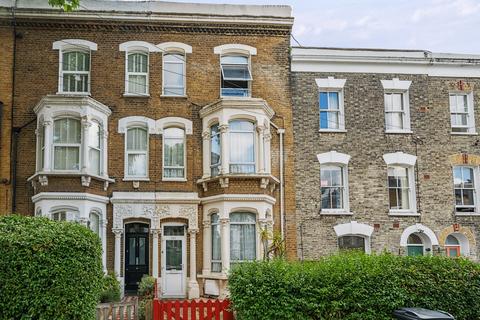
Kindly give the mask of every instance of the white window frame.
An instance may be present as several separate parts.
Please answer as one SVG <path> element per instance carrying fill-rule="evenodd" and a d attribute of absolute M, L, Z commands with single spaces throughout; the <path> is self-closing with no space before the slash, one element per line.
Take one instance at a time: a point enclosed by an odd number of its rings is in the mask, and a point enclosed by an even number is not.
<path fill-rule="evenodd" d="M 416 190 L 415 169 L 416 160 L 416 156 L 400 152 L 393 153 L 385 154 L 384 153 L 383 158 L 387 166 L 385 183 L 386 183 L 387 196 L 389 215 L 392 216 L 419 216 L 417 211 Z M 407 174 L 408 174 L 409 188 L 409 197 L 410 209 L 390 209 L 389 201 L 389 197 L 388 172 L 388 167 L 403 167 L 408 169 Z"/>
<path fill-rule="evenodd" d="M 345 127 L 345 122 L 344 99 L 344 87 L 347 79 L 336 79 L 333 77 L 329 77 L 327 78 L 323 78 L 315 79 L 316 84 L 318 89 L 318 96 L 317 103 L 318 101 L 319 119 L 319 132 L 346 132 Z M 333 92 L 338 93 L 339 109 L 338 108 L 339 117 L 338 115 L 339 127 L 337 128 L 321 128 L 321 120 L 320 99 L 320 93 L 324 92 L 328 93 Z M 322 110 L 328 112 L 330 110 Z"/>
<path fill-rule="evenodd" d="M 352 221 L 350 222 L 336 225 L 333 228 L 337 237 L 337 248 L 339 245 L 338 238 L 345 236 L 358 236 L 364 238 L 365 242 L 365 253 L 370 254 L 371 252 L 371 237 L 373 233 L 374 229 L 372 226 L 365 224 L 359 223 L 356 221 Z"/>
<path fill-rule="evenodd" d="M 138 50 L 129 50 L 131 51 L 126 51 L 125 56 L 125 91 L 124 96 L 149 96 L 149 67 L 150 59 L 148 51 Z M 141 54 L 146 56 L 146 72 L 134 72 L 128 70 L 128 59 L 131 54 Z M 145 84 L 145 93 L 131 92 L 129 90 L 129 84 L 130 80 L 129 79 L 131 75 L 134 76 L 145 76 L 146 79 Z"/>
<path fill-rule="evenodd" d="M 382 85 L 384 89 L 384 107 L 385 129 L 385 133 L 398 133 L 405 134 L 412 133 L 411 128 L 410 113 L 410 109 L 409 88 L 412 82 L 410 81 L 403 81 L 396 78 L 391 79 L 393 80 L 381 80 Z M 388 128 L 387 123 L 387 97 L 385 97 L 390 94 L 402 94 L 403 110 L 403 128 Z"/>
<path fill-rule="evenodd" d="M 229 120 L 228 125 L 229 123 L 229 137 L 228 135 L 229 141 L 229 162 L 228 164 L 229 168 L 229 172 L 233 174 L 254 174 L 258 172 L 257 153 L 258 155 L 257 144 L 257 133 L 255 129 L 257 124 L 252 120 L 241 118 L 234 118 Z M 232 162 L 232 148 L 236 146 L 232 141 L 232 133 L 252 133 L 253 145 L 253 162 L 236 163 Z M 253 126 L 253 131 L 232 130 L 230 124 L 230 123 L 234 121 L 241 121 L 250 122 Z M 232 173 L 231 166 L 234 165 L 253 165 L 254 169 L 253 172 L 242 172 Z"/>
<path fill-rule="evenodd" d="M 454 207 L 455 215 L 460 216 L 466 216 L 479 215 L 480 213 L 480 205 L 479 201 L 480 189 L 479 183 L 480 173 L 480 167 L 476 166 L 468 165 L 456 165 L 452 167 L 452 177 L 454 180 L 454 168 L 457 167 L 463 167 L 473 169 L 474 189 L 474 206 L 473 204 L 474 211 L 472 212 L 459 212 L 457 211 L 457 207 L 467 207 L 465 206 L 458 206 L 456 205 L 455 194 L 455 184 L 453 179 L 452 183 L 453 181 L 453 187 Z"/>
<path fill-rule="evenodd" d="M 221 273 L 223 268 L 221 256 L 219 260 L 214 260 L 213 257 L 213 242 L 214 244 L 213 231 L 215 226 L 219 226 L 218 227 L 220 231 L 220 236 L 219 240 L 220 244 L 220 251 L 222 251 L 222 234 L 221 229 L 220 214 L 217 212 L 215 212 L 210 215 L 209 214 L 210 222 L 210 230 L 207 232 L 210 232 L 210 246 L 211 250 L 210 255 L 210 269 L 212 273 Z M 220 265 L 220 271 L 213 271 L 213 264 L 216 263 Z M 218 217 L 217 222 L 212 222 L 212 218 L 215 214 Z"/>
<path fill-rule="evenodd" d="M 143 181 L 149 181 L 149 128 L 141 125 L 130 125 L 125 129 L 124 146 L 125 161 L 124 172 L 124 180 Z M 145 130 L 146 134 L 146 150 L 141 152 L 139 151 L 128 151 L 127 145 L 128 141 L 128 130 L 138 128 Z M 129 175 L 128 170 L 128 156 L 131 154 L 145 154 L 146 162 L 145 164 L 146 168 L 146 175 L 142 176 Z"/>
<path fill-rule="evenodd" d="M 187 168 L 186 164 L 187 158 L 186 154 L 187 150 L 186 146 L 187 142 L 187 137 L 185 128 L 179 127 L 171 126 L 163 129 L 162 140 L 162 181 L 179 181 L 183 182 L 186 181 Z M 184 134 L 183 135 L 183 163 L 184 163 L 183 167 L 175 167 L 171 166 L 167 167 L 165 165 L 165 130 L 169 129 L 171 128 L 177 128 L 182 130 Z M 177 177 L 173 178 L 169 177 L 165 177 L 165 171 L 166 167 L 168 169 L 183 169 L 183 177 Z"/>
<path fill-rule="evenodd" d="M 51 167 L 54 172 L 72 172 L 77 173 L 81 171 L 83 166 L 82 147 L 83 144 L 86 143 L 82 128 L 82 122 L 79 118 L 72 116 L 61 116 L 53 119 L 52 142 L 52 149 L 51 147 L 52 157 L 51 155 L 52 162 Z M 71 119 L 75 120 L 79 122 L 80 136 L 80 143 L 58 143 L 54 142 L 53 136 L 55 133 L 55 122 L 58 120 L 62 120 L 65 119 Z M 64 169 L 55 169 L 55 147 L 78 147 L 78 170 Z"/>
<path fill-rule="evenodd" d="M 454 135 L 476 135 L 475 117 L 474 108 L 474 100 L 472 92 L 453 91 L 449 93 L 449 100 L 450 118 L 451 128 L 467 128 L 467 132 L 454 132 L 452 129 L 451 134 Z M 451 110 L 452 106 L 450 104 L 450 96 L 466 96 L 467 100 L 468 108 L 468 113 L 466 113 L 467 117 L 467 126 L 454 126 L 451 120 L 452 111 Z M 457 114 L 459 112 L 454 112 Z"/>
<path fill-rule="evenodd" d="M 163 53 L 162 58 L 162 96 L 169 97 L 185 97 L 186 95 L 186 55 L 184 52 L 180 51 L 167 51 Z M 183 68 L 183 86 L 181 87 L 175 87 L 175 89 L 183 89 L 183 93 L 180 95 L 174 94 L 171 92 L 167 92 L 170 90 L 167 88 L 165 88 L 165 74 L 167 71 L 166 72 L 165 65 L 167 63 L 181 64 Z M 166 62 L 165 60 L 165 56 L 167 55 L 180 55 L 183 57 L 178 61 L 180 62 Z"/>
<path fill-rule="evenodd" d="M 411 213 L 416 211 L 411 207 L 415 202 L 413 198 L 413 189 L 415 185 L 414 181 L 411 180 L 415 178 L 413 173 L 414 167 L 402 165 L 391 165 L 387 166 L 387 183 L 388 193 L 390 197 L 390 190 L 390 189 L 394 189 L 399 190 L 407 189 L 408 193 L 409 208 L 407 209 L 389 208 L 389 211 L 391 214 L 396 213 Z M 388 170 L 391 168 L 403 168 L 407 170 L 408 187 L 390 187 L 388 177 L 389 179 Z M 398 201 L 398 190 L 397 192 L 397 203 Z M 389 207 L 390 205 L 390 198 L 389 199 Z"/>
<path fill-rule="evenodd" d="M 220 125 L 219 123 L 214 123 L 209 126 L 209 134 L 210 132 L 209 140 L 209 151 L 210 151 L 208 155 L 209 159 L 210 171 L 210 176 L 214 177 L 219 175 L 221 174 L 222 162 L 222 143 Z M 220 149 L 220 158 L 218 163 L 214 164 L 212 164 L 212 141 L 213 137 L 212 133 L 212 129 L 213 125 L 218 127 L 218 132 L 214 136 L 218 136 Z M 217 168 L 218 173 L 214 175 L 212 173 L 214 168 Z"/>
<path fill-rule="evenodd" d="M 258 217 L 256 213 L 248 211 L 240 210 L 236 211 L 233 211 L 229 213 L 229 232 L 228 236 L 230 239 L 229 243 L 230 245 L 228 249 L 230 254 L 230 265 L 237 263 L 247 262 L 252 261 L 256 261 L 258 258 L 259 254 L 258 241 L 259 237 L 258 222 Z M 233 225 L 253 225 L 254 227 L 255 232 L 254 237 L 255 244 L 254 246 L 255 252 L 254 256 L 256 257 L 252 260 L 232 260 L 231 255 L 232 244 L 231 235 L 231 226 Z M 231 219 L 231 215 L 234 214 L 239 214 L 237 213 L 248 214 L 249 214 L 255 217 L 255 222 L 234 222 L 232 223 Z"/>
<path fill-rule="evenodd" d="M 192 54 L 192 47 L 187 44 L 179 42 L 164 42 L 155 46 L 163 53 L 162 58 L 162 97 L 186 97 L 187 87 L 186 89 L 187 83 L 186 84 L 187 72 L 187 54 Z M 170 94 L 165 92 L 165 80 L 164 82 L 165 76 L 164 77 L 165 70 L 164 66 L 164 62 L 163 56 L 166 54 L 181 54 L 183 57 L 183 95 L 178 95 Z"/>
<path fill-rule="evenodd" d="M 342 168 L 343 184 L 343 208 L 333 209 L 321 209 L 320 214 L 323 215 L 350 215 L 354 214 L 350 212 L 349 199 L 348 171 L 348 164 L 350 159 L 349 155 L 341 153 L 334 151 L 323 153 L 317 155 L 317 158 L 320 164 L 320 171 L 322 167 L 334 166 Z M 321 184 L 320 186 L 319 192 L 320 196 L 320 209 L 321 207 Z M 321 183 L 320 178 L 321 180 L 321 170 L 319 173 L 319 182 Z"/>
<path fill-rule="evenodd" d="M 59 50 L 58 83 L 58 90 L 57 94 L 82 95 L 90 95 L 91 89 L 91 77 L 92 65 L 91 61 L 92 57 L 92 51 L 97 51 L 97 44 L 90 41 L 79 39 L 63 39 L 65 40 L 60 40 L 53 43 L 53 50 Z M 81 92 L 74 92 L 64 91 L 63 84 L 63 75 L 65 71 L 63 71 L 63 53 L 68 52 L 72 52 L 77 51 L 81 52 L 88 53 L 89 57 L 89 72 L 73 72 L 76 73 L 83 73 L 88 74 L 87 91 Z"/>

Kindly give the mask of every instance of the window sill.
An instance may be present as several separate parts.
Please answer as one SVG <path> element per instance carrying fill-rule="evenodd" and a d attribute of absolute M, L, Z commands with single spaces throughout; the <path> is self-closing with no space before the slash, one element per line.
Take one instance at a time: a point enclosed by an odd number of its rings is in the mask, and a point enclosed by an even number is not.
<path fill-rule="evenodd" d="M 320 129 L 319 132 L 322 133 L 345 133 L 348 131 L 344 129 Z"/>
<path fill-rule="evenodd" d="M 219 272 L 209 272 L 211 273 L 201 274 L 197 275 L 198 278 L 209 279 L 226 280 L 228 279 L 228 277 L 225 273 Z"/>
<path fill-rule="evenodd" d="M 411 134 L 414 132 L 411 130 L 389 130 L 384 132 L 387 134 Z"/>
<path fill-rule="evenodd" d="M 185 178 L 162 178 L 162 181 L 171 182 L 187 182 L 187 179 Z"/>
<path fill-rule="evenodd" d="M 476 212 L 455 212 L 455 216 L 480 216 L 480 213 Z"/>
<path fill-rule="evenodd" d="M 220 99 L 228 100 L 245 99 L 251 99 L 252 97 L 251 95 L 247 96 L 226 96 L 220 95 Z"/>
<path fill-rule="evenodd" d="M 451 135 L 462 136 L 474 136 L 479 134 L 475 132 L 474 132 L 451 132 Z"/>
<path fill-rule="evenodd" d="M 353 212 L 351 212 L 343 210 L 335 210 L 323 209 L 320 211 L 320 215 L 325 215 L 332 216 L 336 215 L 341 216 L 352 216 L 353 214 Z"/>
<path fill-rule="evenodd" d="M 159 96 L 162 98 L 185 98 L 183 99 L 187 98 L 187 95 L 165 95 L 163 94 Z"/>
<path fill-rule="evenodd" d="M 124 181 L 147 181 L 147 182 L 151 180 L 147 177 L 125 177 L 121 180 Z"/>
<path fill-rule="evenodd" d="M 139 94 L 129 93 L 125 93 L 124 92 L 123 97 L 136 98 L 150 98 L 150 94 Z"/>
<path fill-rule="evenodd" d="M 389 212 L 389 216 L 412 216 L 416 217 L 421 215 L 420 214 L 416 212 L 412 211 L 404 211 L 394 210 L 390 210 Z"/>
<path fill-rule="evenodd" d="M 60 91 L 56 93 L 57 95 L 70 96 L 89 96 L 92 94 L 89 92 L 60 92 Z"/>
<path fill-rule="evenodd" d="M 37 172 L 26 180 L 28 181 L 32 181 L 30 180 L 34 179 L 39 176 L 61 176 L 65 177 L 72 176 L 78 177 L 76 176 L 86 176 L 91 177 L 95 179 L 100 180 L 111 182 L 115 182 L 115 179 L 110 178 L 107 176 L 101 176 L 93 174 L 83 172 L 79 171 L 60 171 L 56 170 L 58 171 L 47 171 L 49 172 L 41 171 Z"/>

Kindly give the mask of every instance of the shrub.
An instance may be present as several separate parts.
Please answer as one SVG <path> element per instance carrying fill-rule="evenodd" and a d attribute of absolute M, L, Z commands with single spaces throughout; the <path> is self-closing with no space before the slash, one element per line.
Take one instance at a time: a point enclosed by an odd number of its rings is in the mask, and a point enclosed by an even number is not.
<path fill-rule="evenodd" d="M 16 216 L 4 216 L 0 220 L 0 319 L 39 319 L 74 320 L 94 319 L 95 311 L 102 285 L 103 276 L 101 258 L 102 251 L 99 238 L 90 230 L 78 224 L 52 221 L 46 218 L 39 218 Z"/>
<path fill-rule="evenodd" d="M 100 295 L 100 302 L 104 303 L 111 302 L 116 302 L 120 300 L 121 295 L 120 288 L 120 284 L 115 275 L 113 272 L 109 272 L 108 274 L 104 276 L 103 281 L 103 286 L 102 291 Z"/>
<path fill-rule="evenodd" d="M 139 319 L 144 320 L 146 316 L 146 308 L 151 305 L 154 297 L 155 283 L 155 278 L 148 275 L 144 275 L 141 280 L 139 284 L 138 290 L 138 294 L 140 298 L 139 305 Z"/>
<path fill-rule="evenodd" d="M 480 266 L 466 259 L 454 259 L 443 257 L 401 257 L 388 254 L 374 255 L 367 255 L 359 253 L 345 253 L 328 257 L 316 262 L 289 262 L 281 261 L 244 263 L 233 268 L 229 277 L 229 288 L 233 307 L 240 319 L 324 319 L 367 320 L 392 319 L 392 312 L 401 307 L 420 307 L 446 311 L 454 315 L 457 320 L 480 319 Z"/>

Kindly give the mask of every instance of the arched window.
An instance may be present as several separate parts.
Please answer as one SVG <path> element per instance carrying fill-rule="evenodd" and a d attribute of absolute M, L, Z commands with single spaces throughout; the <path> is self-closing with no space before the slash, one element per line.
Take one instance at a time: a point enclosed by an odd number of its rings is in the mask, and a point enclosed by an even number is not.
<path fill-rule="evenodd" d="M 90 229 L 91 230 L 96 234 L 99 236 L 100 236 L 100 216 L 99 214 L 95 212 L 91 212 L 89 217 L 89 221 L 88 225 Z"/>
<path fill-rule="evenodd" d="M 62 66 L 61 68 L 62 92 L 75 93 L 89 93 L 90 62 L 90 51 L 78 51 L 68 50 L 62 52 Z"/>
<path fill-rule="evenodd" d="M 183 53 L 175 52 L 168 52 L 163 55 L 163 95 L 168 96 L 185 96 L 185 73 L 186 65 L 185 56 Z"/>
<path fill-rule="evenodd" d="M 234 120 L 229 122 L 230 132 L 230 173 L 255 173 L 255 144 L 254 142 L 255 138 L 254 125 L 252 122 L 245 120 Z"/>
<path fill-rule="evenodd" d="M 338 241 L 339 249 L 342 250 L 358 250 L 362 252 L 365 252 L 365 240 L 363 237 L 354 235 L 345 235 L 347 236 L 343 236 L 339 237 Z"/>
<path fill-rule="evenodd" d="M 138 94 L 143 95 L 148 94 L 148 53 L 142 52 L 131 52 L 127 54 L 127 73 L 126 77 L 127 81 L 127 94 Z"/>
<path fill-rule="evenodd" d="M 54 170 L 78 171 L 80 168 L 80 158 L 81 136 L 81 125 L 79 119 L 67 118 L 62 118 L 54 121 L 53 145 L 54 153 Z"/>
<path fill-rule="evenodd" d="M 135 127 L 127 129 L 126 148 L 126 176 L 131 177 L 135 177 L 146 178 L 148 174 L 147 175 L 148 159 L 148 136 L 146 128 Z"/>
<path fill-rule="evenodd" d="M 101 175 L 101 159 L 102 155 L 101 150 L 101 126 L 97 121 L 93 121 L 90 129 L 88 143 L 89 141 L 89 168 L 92 174 Z"/>
<path fill-rule="evenodd" d="M 424 255 L 424 244 L 420 236 L 416 234 L 413 233 L 408 237 L 407 242 L 407 255 L 410 256 L 415 256 Z"/>
<path fill-rule="evenodd" d="M 221 96 L 225 96 L 250 97 L 250 83 L 252 80 L 249 57 L 241 55 L 229 54 L 221 56 L 220 63 L 221 61 Z"/>
<path fill-rule="evenodd" d="M 247 212 L 235 212 L 230 214 L 230 260 L 232 264 L 244 261 L 256 260 L 256 219 L 255 214 Z"/>
<path fill-rule="evenodd" d="M 211 176 L 215 176 L 219 174 L 220 170 L 221 162 L 221 143 L 219 126 L 220 125 L 216 124 L 210 127 L 210 162 Z"/>
<path fill-rule="evenodd" d="M 344 202 L 345 196 L 345 190 L 344 167 L 340 166 L 330 165 L 321 165 L 321 209 L 344 209 L 345 207 Z"/>
<path fill-rule="evenodd" d="M 213 272 L 222 272 L 221 249 L 221 239 L 220 230 L 219 217 L 216 213 L 211 215 L 211 239 L 212 243 L 211 270 Z"/>
<path fill-rule="evenodd" d="M 185 178 L 185 131 L 180 128 L 171 127 L 164 130 L 163 135 L 163 178 L 170 179 L 181 179 Z"/>
<path fill-rule="evenodd" d="M 453 235 L 448 235 L 446 239 L 445 245 L 446 249 L 446 255 L 450 257 L 456 257 L 460 256 L 461 252 L 461 248 L 459 240 Z"/>

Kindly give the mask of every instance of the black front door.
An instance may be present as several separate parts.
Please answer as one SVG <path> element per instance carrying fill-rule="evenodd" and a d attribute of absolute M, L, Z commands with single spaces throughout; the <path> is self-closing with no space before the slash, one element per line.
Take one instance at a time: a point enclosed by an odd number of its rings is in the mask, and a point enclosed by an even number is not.
<path fill-rule="evenodd" d="M 125 289 L 128 291 L 135 291 L 138 289 L 138 285 L 141 279 L 144 274 L 149 274 L 149 227 L 147 224 L 135 223 L 125 225 L 126 232 L 125 237 Z"/>

